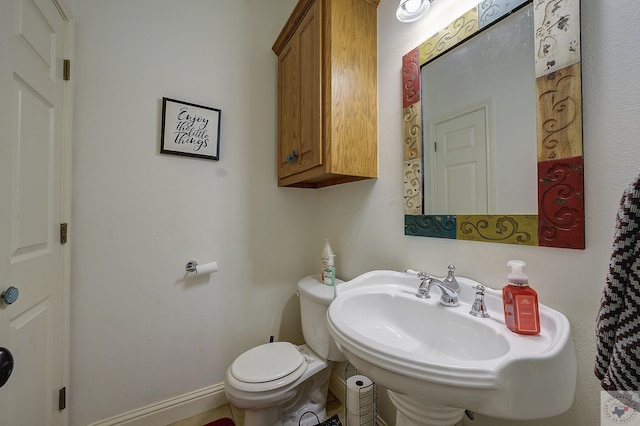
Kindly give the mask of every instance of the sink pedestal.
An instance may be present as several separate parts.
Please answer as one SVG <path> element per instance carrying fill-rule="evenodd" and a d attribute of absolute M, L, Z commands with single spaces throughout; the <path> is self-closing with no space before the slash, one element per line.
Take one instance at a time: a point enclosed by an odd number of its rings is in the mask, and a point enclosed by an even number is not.
<path fill-rule="evenodd" d="M 404 395 L 388 390 L 388 394 L 397 411 L 396 426 L 452 426 L 461 420 L 464 414 L 464 409 L 447 407 L 440 405 L 430 405 L 429 402 L 421 399 Z"/>

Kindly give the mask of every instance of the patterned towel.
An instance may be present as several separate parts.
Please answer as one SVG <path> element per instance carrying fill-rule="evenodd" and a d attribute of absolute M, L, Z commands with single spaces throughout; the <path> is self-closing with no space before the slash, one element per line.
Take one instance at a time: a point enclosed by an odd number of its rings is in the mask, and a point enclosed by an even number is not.
<path fill-rule="evenodd" d="M 602 387 L 606 390 L 640 390 L 640 182 L 640 176 L 635 182 L 624 191 L 616 220 L 616 229 L 609 269 L 596 324 L 597 347 L 594 373 L 601 381 Z"/>

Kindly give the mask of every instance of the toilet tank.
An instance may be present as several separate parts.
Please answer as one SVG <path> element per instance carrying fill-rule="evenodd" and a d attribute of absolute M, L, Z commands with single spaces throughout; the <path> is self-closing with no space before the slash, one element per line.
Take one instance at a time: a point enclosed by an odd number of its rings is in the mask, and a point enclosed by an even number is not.
<path fill-rule="evenodd" d="M 320 275 L 302 278 L 298 283 L 298 287 L 300 299 L 301 321 L 302 329 L 305 342 L 316 354 L 325 359 L 333 361 L 342 361 L 347 360 L 339 350 L 329 333 L 326 316 L 329 305 L 334 297 L 334 287 L 323 284 L 320 280 Z M 343 281 L 336 279 L 336 286 Z"/>

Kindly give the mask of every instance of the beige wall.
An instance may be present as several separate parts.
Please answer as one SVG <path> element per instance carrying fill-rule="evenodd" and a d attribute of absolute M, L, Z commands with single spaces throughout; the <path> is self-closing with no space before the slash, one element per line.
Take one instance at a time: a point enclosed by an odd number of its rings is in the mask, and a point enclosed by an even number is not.
<path fill-rule="evenodd" d="M 320 190 L 277 189 L 275 175 L 276 60 L 270 48 L 296 0 L 187 0 L 79 0 L 72 2 L 77 21 L 73 173 L 72 274 L 71 424 L 80 426 L 221 382 L 227 365 L 242 351 L 275 335 L 278 340 L 300 340 L 295 281 L 315 271 L 324 235 L 331 239 L 340 278 L 349 279 L 371 269 L 417 268 L 441 276 L 452 262 L 461 274 L 498 288 L 504 284 L 507 259 L 525 259 L 531 281 L 542 302 L 565 313 L 571 321 L 580 366 L 575 406 L 566 414 L 535 425 L 597 425 L 599 416 L 599 387 L 592 373 L 595 318 L 607 268 L 617 204 L 623 188 L 640 172 L 637 119 L 640 108 L 639 58 L 633 52 L 640 43 L 640 33 L 634 30 L 640 11 L 635 0 L 582 2 L 586 212 L 587 250 L 577 251 L 407 237 L 403 236 L 400 57 L 474 1 L 436 0 L 428 17 L 411 25 L 395 21 L 396 0 L 382 0 L 379 9 L 379 179 Z M 222 108 L 221 160 L 217 162 L 159 155 L 160 99 L 165 96 Z M 221 271 L 203 279 L 185 279 L 184 264 L 190 259 L 219 261 Z M 479 416 L 474 425 L 513 425 Z M 393 420 L 387 408 L 382 413 Z"/>
<path fill-rule="evenodd" d="M 84 0 L 75 2 L 77 25 L 75 80 L 75 134 L 73 160 L 71 359 L 70 414 L 72 426 L 85 425 L 221 382 L 227 366 L 239 353 L 276 335 L 276 339 L 301 341 L 298 304 L 294 291 L 297 279 L 312 272 L 321 247 L 311 247 L 316 198 L 314 191 L 278 190 L 275 177 L 276 99 L 276 57 L 270 50 L 295 1 L 127 0 Z M 219 162 L 158 154 L 162 96 L 221 108 L 221 145 Z M 220 271 L 210 276 L 185 279 L 185 263 L 191 259 L 219 262 Z"/>
<path fill-rule="evenodd" d="M 570 320 L 578 358 L 578 382 L 574 407 L 564 415 L 544 421 L 520 423 L 524 425 L 599 425 L 600 384 L 592 374 L 595 345 L 594 323 L 607 270 L 618 203 L 623 190 L 640 172 L 640 154 L 638 116 L 640 109 L 640 82 L 632 76 L 640 74 L 640 57 L 635 52 L 640 42 L 640 32 L 633 29 L 640 18 L 640 4 L 633 0 L 582 1 L 584 140 L 586 203 L 586 250 L 582 251 L 445 240 L 403 236 L 401 120 L 401 59 L 403 55 L 449 22 L 454 15 L 470 8 L 474 1 L 435 0 L 427 17 L 413 24 L 402 24 L 395 20 L 396 0 L 382 0 L 378 10 L 379 64 L 379 137 L 380 178 L 376 182 L 356 183 L 319 191 L 319 204 L 324 207 L 321 216 L 321 232 L 332 238 L 338 271 L 342 278 L 349 279 L 371 269 L 418 269 L 444 276 L 448 263 L 456 264 L 458 275 L 470 277 L 495 288 L 505 285 L 506 261 L 513 258 L 526 260 L 531 284 L 538 292 L 540 301 L 564 313 Z M 503 426 L 516 424 L 477 416 L 473 425 Z"/>

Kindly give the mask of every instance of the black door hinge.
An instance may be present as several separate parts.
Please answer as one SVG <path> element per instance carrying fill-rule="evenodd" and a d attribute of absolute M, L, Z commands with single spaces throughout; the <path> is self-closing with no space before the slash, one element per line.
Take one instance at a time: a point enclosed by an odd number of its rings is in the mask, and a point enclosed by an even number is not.
<path fill-rule="evenodd" d="M 60 226 L 60 243 L 62 244 L 66 244 L 68 239 L 68 224 L 66 223 L 61 223 Z"/>
<path fill-rule="evenodd" d="M 63 80 L 68 81 L 70 81 L 70 65 L 71 67 L 70 60 L 68 59 L 64 59 L 63 64 Z"/>
<path fill-rule="evenodd" d="M 59 411 L 63 411 L 66 407 L 66 387 L 64 387 L 59 390 L 59 394 L 58 409 Z"/>

